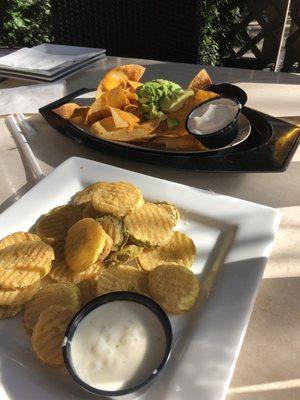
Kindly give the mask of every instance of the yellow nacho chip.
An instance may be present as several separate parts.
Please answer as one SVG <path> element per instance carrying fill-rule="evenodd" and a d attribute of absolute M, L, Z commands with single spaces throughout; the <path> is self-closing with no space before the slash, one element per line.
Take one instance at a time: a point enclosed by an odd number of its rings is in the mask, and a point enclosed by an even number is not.
<path fill-rule="evenodd" d="M 80 107 L 78 104 L 74 103 L 66 103 L 52 111 L 59 115 L 63 118 L 67 120 L 69 120 L 72 116 L 75 110 Z"/>
<path fill-rule="evenodd" d="M 198 74 L 193 78 L 188 87 L 188 89 L 192 90 L 196 90 L 201 89 L 213 83 L 207 72 L 205 69 L 201 69 Z"/>

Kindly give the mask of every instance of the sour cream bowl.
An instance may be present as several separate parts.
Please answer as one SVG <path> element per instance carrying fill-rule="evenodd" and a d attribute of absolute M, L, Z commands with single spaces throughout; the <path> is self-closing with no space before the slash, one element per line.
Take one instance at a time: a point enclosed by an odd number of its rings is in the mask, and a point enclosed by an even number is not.
<path fill-rule="evenodd" d="M 220 148 L 229 144 L 235 139 L 238 133 L 237 124 L 241 112 L 242 106 L 240 102 L 234 98 L 226 97 L 218 97 L 206 101 L 193 109 L 186 118 L 186 130 L 199 140 L 203 145 L 209 148 Z"/>
<path fill-rule="evenodd" d="M 130 397 L 144 390 L 163 368 L 169 357 L 172 344 L 172 328 L 168 317 L 159 305 L 146 296 L 130 292 L 114 292 L 96 298 L 83 307 L 74 317 L 67 328 L 63 344 L 63 355 L 66 368 L 74 380 L 84 389 L 99 396 L 112 398 L 122 396 Z"/>

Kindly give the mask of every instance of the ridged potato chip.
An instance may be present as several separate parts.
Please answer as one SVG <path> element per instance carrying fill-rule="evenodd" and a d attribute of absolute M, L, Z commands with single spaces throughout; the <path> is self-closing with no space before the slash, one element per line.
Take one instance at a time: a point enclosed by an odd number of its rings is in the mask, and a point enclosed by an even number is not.
<path fill-rule="evenodd" d="M 63 365 L 62 344 L 66 329 L 74 314 L 74 310 L 71 308 L 65 307 L 58 305 L 52 305 L 42 311 L 34 328 L 32 336 L 32 347 L 38 358 L 45 364 L 53 366 L 59 366 Z"/>
<path fill-rule="evenodd" d="M 117 251 L 121 249 L 122 247 L 126 242 L 128 238 L 128 235 L 125 228 L 123 221 L 120 219 L 111 215 L 107 215 L 99 218 L 97 218 L 97 220 L 108 235 L 112 238 L 113 242 L 113 247 L 112 245 L 111 251 Z"/>
<path fill-rule="evenodd" d="M 77 222 L 69 229 L 65 245 L 65 259 L 69 268 L 76 272 L 83 271 L 87 269 L 98 260 L 103 250 L 106 243 L 106 233 L 98 222 L 90 218 L 84 218 Z"/>
<path fill-rule="evenodd" d="M 198 74 L 193 78 L 188 87 L 188 89 L 192 90 L 196 90 L 201 89 L 213 83 L 210 77 L 205 69 L 201 69 Z"/>
<path fill-rule="evenodd" d="M 53 209 L 49 212 L 41 217 L 36 224 L 36 232 L 41 238 L 49 243 L 53 243 L 57 242 L 64 241 L 67 235 L 69 228 L 79 220 L 82 218 L 83 205 L 78 205 L 69 204 L 65 205 L 59 206 Z"/>
<path fill-rule="evenodd" d="M 119 291 L 130 291 L 138 293 L 148 295 L 148 278 L 147 273 L 134 267 L 126 265 L 119 265 L 110 267 L 104 269 L 98 281 L 97 294 L 100 295 L 107 293 Z"/>
<path fill-rule="evenodd" d="M 167 210 L 159 205 L 151 203 L 145 203 L 143 206 L 133 213 L 125 217 L 124 223 L 132 241 L 144 247 L 154 247 L 159 246 L 165 243 L 170 239 L 172 232 L 172 228 L 175 224 L 173 219 Z"/>
<path fill-rule="evenodd" d="M 25 306 L 23 318 L 26 329 L 30 332 L 36 324 L 39 318 L 40 314 L 50 306 L 54 305 L 58 305 L 66 307 L 72 309 L 74 314 L 81 306 L 81 294 L 79 288 L 75 284 L 69 283 L 55 283 L 41 289 Z"/>
<path fill-rule="evenodd" d="M 4 249 L 5 248 L 14 244 L 26 241 L 39 241 L 42 239 L 37 235 L 32 233 L 24 232 L 16 232 L 14 233 L 9 235 L 0 240 L 0 250 Z"/>
<path fill-rule="evenodd" d="M 106 187 L 97 189 L 92 196 L 92 203 L 94 208 L 104 214 L 112 214 L 117 217 L 123 217 L 128 214 L 133 212 L 141 207 L 144 203 L 143 197 L 141 192 L 138 188 L 133 185 L 129 183 L 123 182 L 112 182 Z"/>
<path fill-rule="evenodd" d="M 160 247 L 144 251 L 138 258 L 138 261 L 141 267 L 146 271 L 150 271 L 162 264 L 167 264 L 172 263 L 181 265 L 187 268 L 191 267 L 195 259 L 196 252 L 196 248 L 192 239 L 186 235 L 180 232 L 173 232 L 171 237 L 169 241 L 165 244 Z"/>
<path fill-rule="evenodd" d="M 14 306 L 0 306 L 0 320 L 10 318 L 15 316 L 21 311 L 22 307 L 22 305 L 18 305 Z"/>
<path fill-rule="evenodd" d="M 199 295 L 200 289 L 200 283 L 196 276 L 189 270 L 183 266 L 173 265 L 160 265 L 149 273 L 148 282 L 149 291 L 154 300 L 158 302 L 167 312 L 177 314 L 190 310 L 195 303 Z"/>
<path fill-rule="evenodd" d="M 27 302 L 28 301 L 40 290 L 41 286 L 41 281 L 37 281 L 36 283 L 31 286 L 26 287 L 22 289 L 8 289 L 0 288 L 0 305 L 3 306 L 21 305 Z"/>
<path fill-rule="evenodd" d="M 142 253 L 144 247 L 140 247 L 135 245 L 129 245 L 124 247 L 118 251 L 113 253 L 106 259 L 105 264 L 107 266 L 114 266 L 124 264 L 126 264 L 135 259 Z"/>
<path fill-rule="evenodd" d="M 97 291 L 98 279 L 90 279 L 92 280 L 87 280 L 83 282 L 81 282 L 78 286 L 80 290 L 81 293 L 82 305 L 83 306 L 93 299 L 98 296 Z"/>
<path fill-rule="evenodd" d="M 70 282 L 76 284 L 78 284 L 86 280 L 94 279 L 100 276 L 104 266 L 103 262 L 97 262 L 89 267 L 89 268 L 81 272 L 76 272 L 71 270 L 67 265 L 62 255 L 60 258 L 56 259 L 49 273 L 49 277 L 56 282 Z"/>

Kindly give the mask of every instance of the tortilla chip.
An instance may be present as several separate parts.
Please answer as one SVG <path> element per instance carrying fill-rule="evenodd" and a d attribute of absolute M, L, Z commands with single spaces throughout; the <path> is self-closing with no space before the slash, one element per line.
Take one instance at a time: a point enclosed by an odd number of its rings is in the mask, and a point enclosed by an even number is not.
<path fill-rule="evenodd" d="M 91 106 L 86 116 L 85 124 L 89 125 L 93 124 L 93 123 L 111 115 L 110 108 L 107 106 L 102 105 L 101 98 L 96 100 L 95 101 Z"/>
<path fill-rule="evenodd" d="M 133 89 L 136 90 L 140 85 L 141 87 L 142 83 L 130 80 L 128 80 L 127 84 Z"/>
<path fill-rule="evenodd" d="M 160 122 L 160 120 L 154 120 L 148 121 L 142 124 L 136 125 L 133 129 L 129 130 L 128 128 L 122 128 L 111 130 L 114 125 L 113 118 L 112 117 L 106 118 L 104 120 L 96 122 L 91 126 L 91 131 L 94 135 L 104 139 L 115 141 L 129 142 L 133 142 L 139 139 L 148 137 L 150 138 L 153 136 L 149 135 L 153 130 L 154 131 Z"/>
<path fill-rule="evenodd" d="M 75 109 L 70 119 L 70 123 L 71 122 L 74 124 L 82 126 L 85 125 L 85 122 L 87 114 L 90 108 L 91 107 L 80 107 Z"/>
<path fill-rule="evenodd" d="M 137 64 L 129 64 L 127 65 L 123 65 L 119 67 L 115 68 L 115 70 L 122 71 L 128 78 L 128 80 L 138 82 L 141 78 L 143 75 L 145 71 L 145 67 L 142 66 Z"/>
<path fill-rule="evenodd" d="M 126 91 L 120 87 L 118 87 L 104 93 L 101 97 L 101 99 L 102 105 L 116 108 L 120 109 L 124 109 L 124 108 L 128 103 L 129 105 L 129 101 L 127 97 Z"/>
<path fill-rule="evenodd" d="M 113 89 L 117 87 L 121 87 L 125 88 L 126 85 L 128 80 L 128 77 L 125 72 L 124 72 L 120 69 L 116 68 L 111 70 L 110 70 L 103 78 L 100 83 L 100 89 L 104 91 L 108 91 Z"/>
<path fill-rule="evenodd" d="M 80 108 L 80 106 L 78 104 L 74 103 L 66 103 L 59 107 L 53 110 L 53 111 L 59 115 L 63 118 L 67 120 L 69 120 L 72 116 L 74 111 L 78 108 Z"/>
<path fill-rule="evenodd" d="M 129 112 L 123 111 L 116 108 L 111 108 L 111 114 L 116 128 L 126 128 L 127 126 L 128 130 L 129 130 L 133 129 L 135 125 L 139 124 L 140 120 L 138 117 L 133 114 Z"/>
<path fill-rule="evenodd" d="M 205 151 L 206 148 L 199 142 L 196 138 L 189 134 L 187 134 L 187 135 L 179 137 L 161 137 L 152 141 L 160 144 L 164 143 L 166 150 L 177 151 L 175 150 L 188 151 Z"/>
<path fill-rule="evenodd" d="M 199 105 L 205 101 L 219 96 L 218 94 L 210 91 L 202 90 L 196 90 L 195 95 L 195 100 Z"/>
<path fill-rule="evenodd" d="M 188 89 L 192 90 L 196 90 L 201 89 L 213 83 L 210 77 L 205 69 L 203 69 L 193 78 L 188 87 Z"/>

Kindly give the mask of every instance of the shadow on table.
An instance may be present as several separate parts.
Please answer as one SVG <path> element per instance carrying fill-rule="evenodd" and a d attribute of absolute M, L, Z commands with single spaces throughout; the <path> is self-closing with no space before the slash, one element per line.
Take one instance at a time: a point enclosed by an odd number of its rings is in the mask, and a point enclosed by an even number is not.
<path fill-rule="evenodd" d="M 300 398 L 300 360 L 299 356 L 300 350 L 299 332 L 300 328 L 299 312 L 300 296 L 300 277 L 290 277 L 263 279 L 244 343 L 235 372 L 227 400 L 287 400 Z"/>
<path fill-rule="evenodd" d="M 205 173 L 188 170 L 182 170 L 136 162 L 132 160 L 119 158 L 109 154 L 100 152 L 83 146 L 68 139 L 50 127 L 46 121 L 39 115 L 35 115 L 30 118 L 30 122 L 39 133 L 39 137 L 33 138 L 30 142 L 32 149 L 38 159 L 48 165 L 54 168 L 70 157 L 75 156 L 83 157 L 119 167 L 188 185 L 204 189 L 209 189 L 215 192 L 239 198 L 277 208 L 297 206 L 300 205 L 300 187 L 299 183 L 300 169 L 300 161 L 295 161 L 291 163 L 287 171 L 280 173 Z"/>

